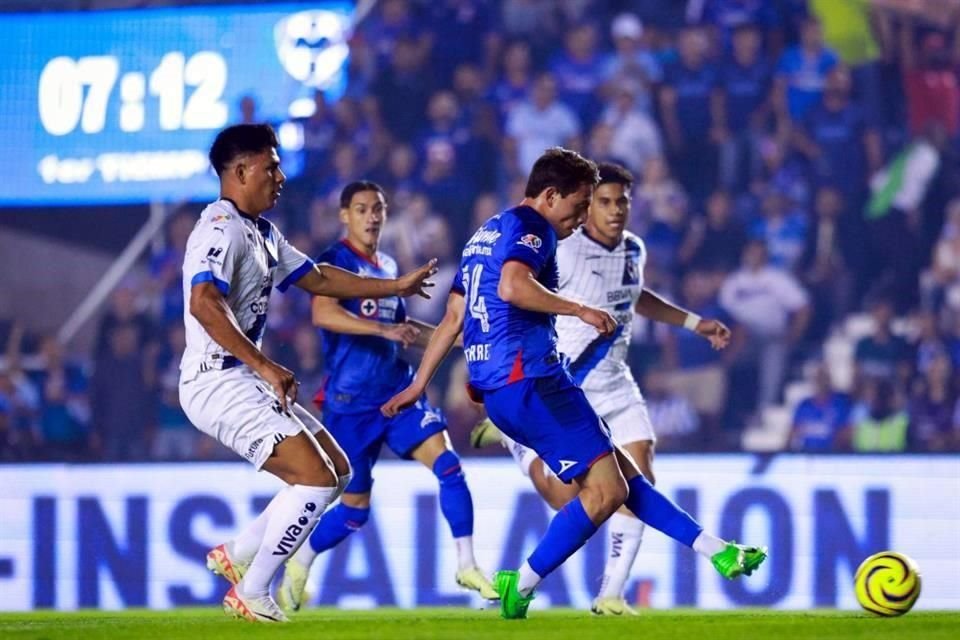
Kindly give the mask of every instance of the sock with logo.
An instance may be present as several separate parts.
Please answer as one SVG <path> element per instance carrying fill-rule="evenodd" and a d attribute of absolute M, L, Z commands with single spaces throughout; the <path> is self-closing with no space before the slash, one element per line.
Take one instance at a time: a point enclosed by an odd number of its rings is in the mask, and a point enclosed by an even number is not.
<path fill-rule="evenodd" d="M 284 486 L 258 516 L 252 521 L 231 541 L 226 544 L 232 560 L 237 563 L 246 564 L 252 560 L 261 545 L 267 524 L 273 511 L 280 502 L 283 495 L 289 490 L 290 486 Z"/>
<path fill-rule="evenodd" d="M 341 502 L 333 508 L 323 517 L 310 536 L 307 544 L 303 544 L 293 558 L 305 567 L 309 568 L 318 554 L 335 546 L 354 532 L 358 530 L 369 520 L 370 508 L 357 508 L 346 505 Z"/>
<path fill-rule="evenodd" d="M 640 547 L 645 524 L 634 516 L 616 512 L 608 519 L 607 526 L 609 545 L 600 595 L 601 598 L 622 598 L 625 585 Z"/>
<path fill-rule="evenodd" d="M 637 474 L 634 478 L 628 481 L 629 493 L 624 505 L 634 513 L 640 520 L 687 546 L 692 547 L 694 542 L 702 531 L 702 527 L 693 518 L 660 492 L 641 474 Z"/>
<path fill-rule="evenodd" d="M 310 534 L 320 517 L 335 495 L 336 487 L 320 487 L 301 485 L 291 485 L 278 497 L 266 526 L 261 544 L 237 589 L 241 596 L 255 598 L 268 595 L 270 583 L 281 564 L 293 555 Z"/>
<path fill-rule="evenodd" d="M 597 526 L 592 522 L 584 509 L 580 498 L 576 497 L 560 509 L 551 521 L 546 533 L 529 557 L 526 564 L 541 580 L 563 563 L 566 559 L 581 547 L 597 530 Z M 527 578 L 518 585 L 522 594 L 527 595 L 537 584 L 530 584 L 534 577 L 524 570 L 520 573 Z"/>
<path fill-rule="evenodd" d="M 455 452 L 448 450 L 436 458 L 432 470 L 439 483 L 439 501 L 442 513 L 448 523 L 458 551 L 458 565 L 460 570 L 467 569 L 476 566 L 473 550 L 472 537 L 474 521 L 474 512 L 472 498 L 459 458 Z"/>

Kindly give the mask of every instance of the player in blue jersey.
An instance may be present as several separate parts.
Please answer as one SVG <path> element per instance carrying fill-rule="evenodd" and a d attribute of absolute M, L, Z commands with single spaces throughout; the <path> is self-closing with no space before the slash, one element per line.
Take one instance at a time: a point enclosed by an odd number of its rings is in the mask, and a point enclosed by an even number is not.
<path fill-rule="evenodd" d="M 302 605 L 309 569 L 318 554 L 333 547 L 366 523 L 369 517 L 374 465 L 384 442 L 398 456 L 419 461 L 434 472 L 438 480 L 440 508 L 450 527 L 458 554 L 457 583 L 492 600 L 499 596 L 477 566 L 473 550 L 473 503 L 458 457 L 451 447 L 444 418 L 421 393 L 410 407 L 389 418 L 382 416 L 379 406 L 412 381 L 413 369 L 400 357 L 401 349 L 422 339 L 421 347 L 434 326 L 407 318 L 403 302 L 399 297 L 342 299 L 317 295 L 313 301 L 313 323 L 322 329 L 324 358 L 329 375 L 321 392 L 325 427 L 344 450 L 354 473 L 338 504 L 323 517 L 308 540 L 286 564 L 278 599 L 283 608 L 295 610 Z M 340 196 L 340 217 L 347 235 L 316 260 L 367 277 L 394 278 L 398 270 L 395 260 L 377 249 L 387 214 L 387 202 L 382 188 L 374 182 L 361 181 L 347 184 Z"/>
<path fill-rule="evenodd" d="M 484 404 L 489 417 L 512 439 L 533 449 L 562 481 L 577 483 L 578 495 L 557 512 L 540 543 L 518 571 L 498 571 L 494 580 L 504 618 L 525 618 L 537 584 L 585 543 L 622 504 L 628 507 L 638 518 L 709 558 L 720 573 L 728 578 L 751 574 L 765 559 L 767 550 L 728 543 L 710 534 L 646 480 L 631 457 L 613 445 L 607 429 L 567 371 L 558 352 L 554 323 L 557 315 L 578 317 L 604 335 L 612 335 L 618 325 L 610 313 L 558 295 L 557 243 L 582 224 L 599 178 L 596 165 L 573 151 L 553 147 L 537 160 L 529 177 L 522 203 L 488 220 L 471 238 L 462 253 L 461 273 L 452 286 L 444 318 L 431 337 L 414 381 L 382 407 L 383 415 L 392 416 L 414 404 L 462 331 L 472 394 Z"/>

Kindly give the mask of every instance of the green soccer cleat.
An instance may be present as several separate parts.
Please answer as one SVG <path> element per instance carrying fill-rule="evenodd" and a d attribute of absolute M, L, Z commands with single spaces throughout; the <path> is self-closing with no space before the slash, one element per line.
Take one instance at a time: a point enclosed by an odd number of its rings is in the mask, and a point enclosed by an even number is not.
<path fill-rule="evenodd" d="M 309 574 L 309 568 L 305 567 L 295 559 L 291 558 L 284 564 L 284 572 L 280 587 L 277 591 L 277 602 L 284 611 L 289 612 L 298 611 L 307 599 L 305 595 L 306 585 Z"/>
<path fill-rule="evenodd" d="M 488 418 L 486 418 L 476 424 L 470 433 L 470 443 L 473 448 L 483 448 L 495 444 L 501 444 L 501 433 L 498 427 Z"/>
<path fill-rule="evenodd" d="M 749 576 L 763 563 L 767 556 L 767 547 L 754 547 L 736 544 L 735 540 L 727 543 L 726 548 L 711 557 L 711 561 L 715 569 L 724 577 L 731 580 L 743 575 Z"/>
<path fill-rule="evenodd" d="M 525 619 L 530 602 L 535 598 L 532 592 L 526 596 L 522 596 L 518 589 L 519 573 L 515 571 L 499 571 L 494 574 L 494 586 L 500 598 L 500 616 L 505 619 Z"/>

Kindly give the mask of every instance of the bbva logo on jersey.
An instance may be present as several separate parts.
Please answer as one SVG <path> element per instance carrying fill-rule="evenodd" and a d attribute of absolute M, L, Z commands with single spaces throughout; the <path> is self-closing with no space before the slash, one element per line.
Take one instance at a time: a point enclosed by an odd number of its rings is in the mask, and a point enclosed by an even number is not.
<path fill-rule="evenodd" d="M 526 234 L 519 239 L 518 243 L 528 247 L 537 252 L 542 245 L 542 241 L 541 238 L 533 234 Z"/>

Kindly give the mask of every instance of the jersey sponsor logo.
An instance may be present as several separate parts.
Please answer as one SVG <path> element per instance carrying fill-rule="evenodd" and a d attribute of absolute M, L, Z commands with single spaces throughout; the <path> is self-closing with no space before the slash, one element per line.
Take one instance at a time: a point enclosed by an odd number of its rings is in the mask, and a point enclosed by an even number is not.
<path fill-rule="evenodd" d="M 372 317 L 376 315 L 379 309 L 379 306 L 376 300 L 367 298 L 362 300 L 359 307 L 362 315 L 365 317 Z"/>
<path fill-rule="evenodd" d="M 560 465 L 560 470 L 558 473 L 558 475 L 562 474 L 569 469 L 579 463 L 578 461 L 568 460 L 564 460 L 562 459 L 558 461 Z"/>
<path fill-rule="evenodd" d="M 542 245 L 542 241 L 541 238 L 533 234 L 526 234 L 518 240 L 518 244 L 524 245 L 531 249 L 538 252 Z"/>
<path fill-rule="evenodd" d="M 293 548 L 299 535 L 303 533 L 304 530 L 302 526 L 296 523 L 291 523 L 286 529 L 284 535 L 278 543 L 276 548 L 271 555 L 288 555 Z M 301 518 L 303 521 L 307 518 Z"/>
<path fill-rule="evenodd" d="M 627 285 L 632 285 L 639 284 L 640 275 L 638 262 L 633 255 L 628 254 L 625 259 L 624 274 L 623 272 L 622 284 Z"/>
<path fill-rule="evenodd" d="M 250 444 L 245 456 L 248 460 L 253 460 L 257 451 L 263 442 L 263 438 L 259 438 Z"/>
<path fill-rule="evenodd" d="M 607 291 L 606 298 L 607 303 L 617 303 L 626 300 L 630 300 L 632 297 L 632 291 L 629 289 L 618 289 L 611 291 Z"/>

